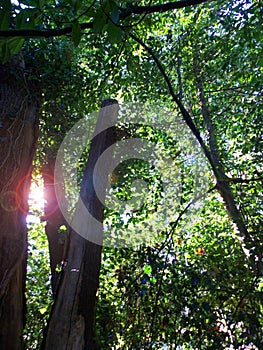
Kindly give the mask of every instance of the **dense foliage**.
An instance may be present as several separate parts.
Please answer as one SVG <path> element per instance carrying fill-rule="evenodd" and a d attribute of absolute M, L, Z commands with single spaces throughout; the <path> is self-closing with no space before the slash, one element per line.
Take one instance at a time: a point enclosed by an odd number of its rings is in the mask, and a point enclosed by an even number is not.
<path fill-rule="evenodd" d="M 100 101 L 108 96 L 116 97 L 122 102 L 139 102 L 166 107 L 174 111 L 175 118 L 181 118 L 176 98 L 182 103 L 201 135 L 215 162 L 221 165 L 221 180 L 207 159 L 209 186 L 197 203 L 193 202 L 195 189 L 191 177 L 191 167 L 185 164 L 184 155 L 177 152 L 176 140 L 171 139 L 164 133 L 156 133 L 152 130 L 141 130 L 140 137 L 160 143 L 173 158 L 178 160 L 182 177 L 181 204 L 174 209 L 174 220 L 161 230 L 159 243 L 151 245 L 143 245 L 138 248 L 103 248 L 103 253 L 97 311 L 97 338 L 102 349 L 261 349 L 263 345 L 263 273 L 262 228 L 263 183 L 262 172 L 263 144 L 262 93 L 263 89 L 262 4 L 258 1 L 241 0 L 237 1 L 207 2 L 194 6 L 173 7 L 168 11 L 160 3 L 160 9 L 149 11 L 156 4 L 144 2 L 106 1 L 100 2 L 23 0 L 14 3 L 4 0 L 0 8 L 1 15 L 0 40 L 1 57 L 4 62 L 22 49 L 25 59 L 32 67 L 32 79 L 39 79 L 43 94 L 41 133 L 36 164 L 41 167 L 50 153 L 55 153 L 67 131 L 88 112 L 98 108 Z M 28 276 L 28 318 L 25 338 L 29 349 L 39 349 L 44 322 L 51 305 L 47 268 L 46 245 L 39 226 L 30 229 L 30 246 Z M 120 199 L 131 197 L 131 182 L 137 177 L 147 178 L 152 187 L 152 196 L 157 202 L 161 196 L 160 177 L 141 161 L 134 161 L 117 167 L 112 187 Z M 220 196 L 220 182 L 229 184 L 240 216 L 248 231 L 245 237 L 228 209 L 229 203 Z M 107 218 L 115 224 L 115 230 L 144 219 L 152 208 L 148 207 L 137 216 L 127 218 L 127 222 L 109 212 Z"/>

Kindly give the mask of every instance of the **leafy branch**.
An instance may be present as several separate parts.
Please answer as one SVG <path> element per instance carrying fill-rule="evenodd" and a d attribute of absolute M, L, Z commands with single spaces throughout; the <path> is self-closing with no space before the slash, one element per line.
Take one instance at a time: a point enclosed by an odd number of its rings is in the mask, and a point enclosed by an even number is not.
<path fill-rule="evenodd" d="M 241 213 L 237 208 L 233 192 L 228 182 L 228 178 L 225 172 L 219 156 L 215 135 L 211 133 L 209 141 L 210 150 L 206 145 L 200 134 L 200 133 L 191 116 L 185 108 L 178 95 L 174 91 L 171 81 L 159 59 L 150 47 L 139 38 L 132 33 L 129 33 L 130 37 L 142 46 L 152 58 L 160 71 L 168 87 L 172 99 L 176 104 L 181 112 L 183 119 L 186 123 L 199 143 L 205 154 L 210 164 L 217 182 L 216 187 L 224 201 L 227 212 L 233 223 L 235 223 L 238 230 L 245 243 L 249 243 L 251 240 L 251 236 L 247 229 L 245 221 Z M 209 115 L 207 115 L 207 107 L 206 109 L 203 96 L 201 96 L 202 112 L 203 117 L 206 118 L 207 126 L 211 126 L 210 123 L 212 122 Z M 255 256 L 251 256 L 253 266 L 256 268 L 256 261 L 260 255 L 258 251 L 257 251 Z"/>
<path fill-rule="evenodd" d="M 130 37 L 140 44 L 149 54 L 152 58 L 156 64 L 160 71 L 168 87 L 171 96 L 173 101 L 176 103 L 180 110 L 182 114 L 184 120 L 198 141 L 208 159 L 211 166 L 215 173 L 216 171 L 216 167 L 215 167 L 209 150 L 205 144 L 204 141 L 201 136 L 200 132 L 194 122 L 191 116 L 186 109 L 182 103 L 179 96 L 176 94 L 174 90 L 170 79 L 166 73 L 164 68 L 158 57 L 155 54 L 151 48 L 147 45 L 139 38 L 133 34 L 129 33 Z"/>
<path fill-rule="evenodd" d="M 154 5 L 150 6 L 139 6 L 128 4 L 126 8 L 119 8 L 119 19 L 124 20 L 128 18 L 133 15 L 160 13 L 173 10 L 187 7 L 204 3 L 209 0 L 181 0 L 183 1 L 170 2 L 163 4 Z M 0 30 L 0 37 L 16 37 L 31 38 L 42 37 L 46 38 L 53 37 L 57 37 L 73 33 L 72 32 L 72 25 L 67 27 L 62 28 L 42 29 L 20 29 Z M 94 21 L 88 21 L 90 22 L 81 23 L 80 26 L 81 30 L 93 29 L 94 25 Z"/>

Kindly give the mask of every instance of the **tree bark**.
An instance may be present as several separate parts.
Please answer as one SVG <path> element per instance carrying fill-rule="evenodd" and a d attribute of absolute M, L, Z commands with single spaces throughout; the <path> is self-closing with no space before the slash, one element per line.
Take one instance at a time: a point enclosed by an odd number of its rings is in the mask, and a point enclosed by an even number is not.
<path fill-rule="evenodd" d="M 71 230 L 68 257 L 52 312 L 46 336 L 42 348 L 48 350 L 52 349 L 69 350 L 76 349 L 80 350 L 85 349 L 94 350 L 99 348 L 96 341 L 95 328 L 96 295 L 99 284 L 99 277 L 101 262 L 101 254 L 102 246 L 94 243 L 84 238 L 74 231 Z M 85 169 L 80 192 L 80 197 L 91 215 L 97 219 L 101 224 L 100 229 L 96 232 L 98 239 L 102 245 L 103 216 L 103 206 L 96 195 L 93 182 L 93 174 L 96 163 L 101 154 L 110 146 L 115 142 L 115 128 L 110 128 L 95 136 L 91 143 L 88 162 Z M 107 113 L 109 109 L 102 109 L 99 114 L 97 126 L 101 123 L 105 123 L 106 118 L 117 118 L 118 106 L 116 100 L 109 99 L 105 101 L 102 107 L 112 105 L 110 109 L 110 115 Z M 106 189 L 106 179 L 102 179 L 102 186 Z M 92 230 L 92 224 L 87 223 L 87 230 Z M 89 232 L 92 236 L 95 232 Z"/>
<path fill-rule="evenodd" d="M 26 217 L 28 209 L 28 199 L 31 177 L 32 161 L 35 154 L 38 132 L 38 106 L 39 102 L 35 97 L 37 93 L 32 93 L 33 83 L 29 84 L 26 80 L 22 57 L 18 56 L 8 64 L 0 66 L 0 193 L 0 247 L 1 251 L 0 258 L 0 349 L 11 350 L 23 350 L 23 329 L 25 317 L 25 299 L 24 295 L 25 285 L 27 250 L 27 236 Z"/>
<path fill-rule="evenodd" d="M 57 199 L 55 188 L 54 177 L 54 172 L 56 156 L 50 153 L 47 157 L 47 163 L 43 166 L 42 171 L 42 175 L 44 184 L 44 188 L 45 206 L 44 208 L 46 225 L 45 230 L 48 239 L 49 247 L 50 264 L 51 274 L 51 282 L 53 294 L 55 297 L 59 275 L 56 267 L 60 266 L 65 258 L 68 244 L 68 233 L 66 229 L 63 233 L 60 229 L 63 224 L 67 229 L 67 223 L 62 213 L 61 212 L 58 200 L 65 200 L 62 191 L 62 187 L 60 193 L 62 197 Z"/>

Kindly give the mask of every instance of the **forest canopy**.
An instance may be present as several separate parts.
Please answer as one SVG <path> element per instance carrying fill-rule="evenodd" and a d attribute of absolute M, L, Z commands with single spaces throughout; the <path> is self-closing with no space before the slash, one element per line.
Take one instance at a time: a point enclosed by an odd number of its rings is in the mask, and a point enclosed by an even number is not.
<path fill-rule="evenodd" d="M 262 94 L 263 88 L 263 6 L 260 0 L 215 1 L 199 0 L 162 1 L 18 0 L 2 0 L 0 7 L 0 305 L 0 348 L 7 350 L 38 349 L 128 349 L 263 349 L 263 248 L 262 239 L 263 219 L 263 178 L 262 174 L 263 142 Z"/>

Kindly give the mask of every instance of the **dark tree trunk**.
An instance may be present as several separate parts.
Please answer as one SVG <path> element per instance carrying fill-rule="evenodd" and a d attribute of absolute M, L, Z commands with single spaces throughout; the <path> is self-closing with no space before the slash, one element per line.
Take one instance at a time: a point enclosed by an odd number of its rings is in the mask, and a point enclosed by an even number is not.
<path fill-rule="evenodd" d="M 0 67 L 0 349 L 7 350 L 18 350 L 23 349 L 23 341 L 22 337 L 25 315 L 25 299 L 24 295 L 26 270 L 27 246 L 27 235 L 26 218 L 28 207 L 27 203 L 30 185 L 32 162 L 35 153 L 38 134 L 38 102 L 34 96 L 38 95 L 35 90 L 32 94 L 33 86 L 26 81 L 25 73 L 21 57 L 15 57 L 10 63 Z"/>
<path fill-rule="evenodd" d="M 55 297 L 57 284 L 59 276 L 57 269 L 57 267 L 61 265 L 65 257 L 68 243 L 68 232 L 60 229 L 63 224 L 67 227 L 66 220 L 62 214 L 57 200 L 64 200 L 61 188 L 60 194 L 61 194 L 59 199 L 57 199 L 54 180 L 55 155 L 49 154 L 47 158 L 47 163 L 43 166 L 42 171 L 42 175 L 44 183 L 45 211 L 45 218 L 46 224 L 45 229 L 48 240 L 49 246 L 50 263 L 51 273 L 51 281 L 53 294 Z"/>
<path fill-rule="evenodd" d="M 96 162 L 102 153 L 111 145 L 116 141 L 115 128 L 109 128 L 95 137 L 91 143 L 88 162 L 85 169 L 81 187 L 80 196 L 90 214 L 97 218 L 101 224 L 100 228 L 96 231 L 97 239 L 101 244 L 92 243 L 73 231 L 70 234 L 69 252 L 60 285 L 51 316 L 43 346 L 43 349 L 49 350 L 51 349 L 70 350 L 75 349 L 80 350 L 84 349 L 93 350 L 98 349 L 95 333 L 95 323 L 96 295 L 99 284 L 99 276 L 101 263 L 103 206 L 96 195 L 93 182 L 93 173 Z M 117 118 L 118 106 L 116 100 L 106 100 L 102 107 L 113 105 L 108 109 L 102 109 L 99 114 L 97 125 L 101 123 L 105 123 L 106 118 Z M 105 179 L 102 179 L 102 187 L 106 189 Z M 92 230 L 92 224 L 87 223 L 88 230 Z M 89 232 L 92 236 L 95 232 Z"/>

